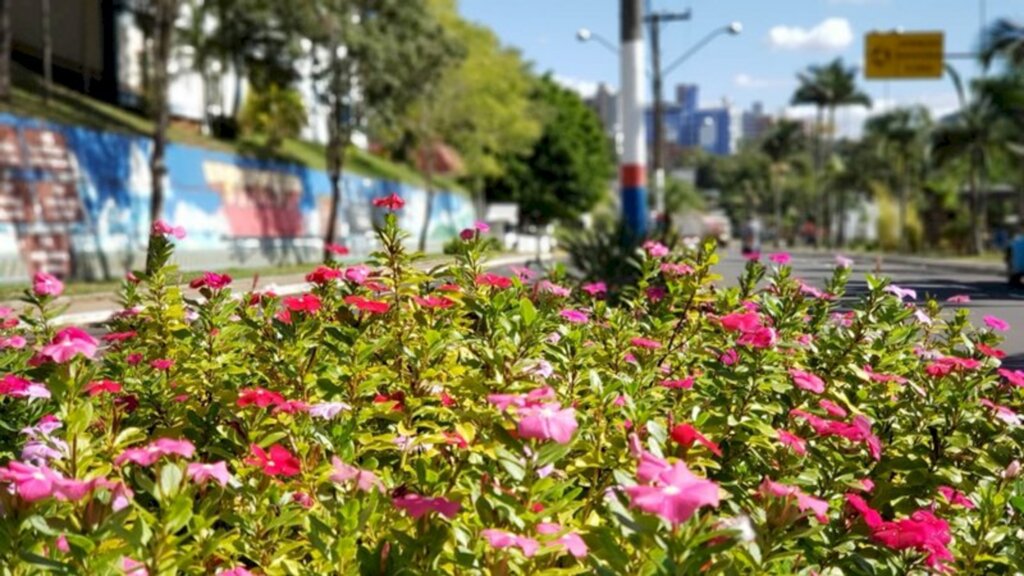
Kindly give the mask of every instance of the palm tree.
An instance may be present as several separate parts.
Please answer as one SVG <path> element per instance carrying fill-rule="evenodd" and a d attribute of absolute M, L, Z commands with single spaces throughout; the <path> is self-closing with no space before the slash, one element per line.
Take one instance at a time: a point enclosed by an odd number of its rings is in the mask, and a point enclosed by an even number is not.
<path fill-rule="evenodd" d="M 824 115 L 827 123 L 829 134 L 826 156 L 830 156 L 835 134 L 835 120 L 837 109 L 848 106 L 862 106 L 870 108 L 872 103 L 870 97 L 858 88 L 856 81 L 857 69 L 845 65 L 840 57 L 825 65 L 812 65 L 803 73 L 798 74 L 799 85 L 792 99 L 793 104 L 811 104 L 816 107 L 818 128 L 817 132 L 819 153 L 815 163 L 817 171 L 821 170 L 820 140 L 823 129 L 822 121 Z M 826 231 L 826 243 L 830 243 L 830 233 L 829 226 L 830 220 L 829 195 L 827 189 L 823 197 L 823 226 Z"/>
<path fill-rule="evenodd" d="M 802 125 L 794 120 L 781 119 L 771 130 L 761 143 L 760 148 L 770 161 L 769 183 L 772 191 L 775 234 L 775 246 L 779 247 L 782 234 L 781 188 L 783 184 L 783 180 L 791 167 L 790 163 L 794 156 L 805 148 L 806 140 Z"/>
<path fill-rule="evenodd" d="M 921 106 L 915 106 L 895 109 L 871 118 L 865 123 L 865 134 L 868 140 L 877 143 L 881 156 L 890 158 L 895 168 L 895 179 L 898 184 L 898 235 L 900 247 L 906 249 L 906 239 L 905 228 L 912 176 L 915 171 L 915 160 L 922 160 L 918 155 L 931 124 L 930 116 L 927 109 Z"/>
<path fill-rule="evenodd" d="M 980 55 L 983 65 L 987 68 L 996 60 L 1003 60 L 1012 68 L 1024 68 L 1024 25 L 1004 18 L 998 20 L 984 31 L 981 46 Z"/>
<path fill-rule="evenodd" d="M 982 83 L 975 84 L 971 99 L 967 100 L 962 82 L 955 70 L 947 66 L 947 70 L 953 79 L 960 102 L 960 110 L 942 120 L 932 132 L 931 145 L 931 157 L 936 166 L 945 167 L 966 161 L 968 172 L 968 186 L 971 199 L 971 227 L 972 233 L 970 249 L 973 254 L 982 253 L 984 246 L 984 235 L 987 211 L 984 189 L 992 157 L 1002 139 L 1001 115 L 991 96 Z"/>

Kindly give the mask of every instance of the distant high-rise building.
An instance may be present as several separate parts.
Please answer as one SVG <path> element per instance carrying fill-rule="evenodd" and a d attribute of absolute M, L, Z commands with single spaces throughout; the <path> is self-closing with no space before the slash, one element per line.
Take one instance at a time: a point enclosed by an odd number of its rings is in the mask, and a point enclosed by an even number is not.
<path fill-rule="evenodd" d="M 764 106 L 760 101 L 754 102 L 750 110 L 742 113 L 742 140 L 752 142 L 759 141 L 773 124 L 773 118 L 764 112 Z"/>
<path fill-rule="evenodd" d="M 700 148 L 715 155 L 731 155 L 737 151 L 739 142 L 743 134 L 743 117 L 728 101 L 724 101 L 720 107 L 699 108 L 699 89 L 697 85 L 687 84 L 676 86 L 676 101 L 663 105 L 663 116 L 666 145 L 682 148 Z M 653 144 L 653 110 L 649 107 L 647 113 L 649 142 Z"/>
<path fill-rule="evenodd" d="M 592 96 L 583 100 L 600 118 L 606 134 L 616 143 L 616 149 L 619 150 L 621 143 L 620 100 L 617 93 L 604 83 L 600 83 L 597 90 Z"/>

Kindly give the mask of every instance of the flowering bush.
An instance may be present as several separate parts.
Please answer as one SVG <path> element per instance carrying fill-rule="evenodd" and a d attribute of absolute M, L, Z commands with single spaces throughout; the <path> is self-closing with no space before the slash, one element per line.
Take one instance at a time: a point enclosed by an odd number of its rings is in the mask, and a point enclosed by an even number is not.
<path fill-rule="evenodd" d="M 1024 570 L 1020 408 L 1024 373 L 999 368 L 1000 321 L 976 330 L 961 307 L 905 302 L 917 296 L 871 276 L 862 295 L 845 294 L 849 270 L 841 262 L 822 291 L 795 279 L 783 256 L 748 263 L 737 288 L 715 286 L 713 244 L 680 254 L 649 243 L 637 255 L 639 280 L 609 306 L 601 281 L 572 290 L 558 277 L 530 283 L 528 270 L 509 276 L 483 270 L 480 235 L 470 233 L 456 262 L 424 274 L 415 267 L 391 214 L 380 234 L 382 249 L 368 266 L 316 268 L 309 293 L 281 298 L 269 291 L 233 294 L 228 276 L 207 274 L 192 283 L 202 297 L 190 298 L 169 282 L 175 227 L 154 228 L 147 270 L 130 276 L 122 287 L 123 308 L 102 336 L 77 328 L 54 329 L 56 283 L 41 277 L 20 315 L 2 310 L 0 369 L 0 573 L 53 571 L 71 574 L 652 574 L 903 574 L 937 571 L 1006 575 Z"/>

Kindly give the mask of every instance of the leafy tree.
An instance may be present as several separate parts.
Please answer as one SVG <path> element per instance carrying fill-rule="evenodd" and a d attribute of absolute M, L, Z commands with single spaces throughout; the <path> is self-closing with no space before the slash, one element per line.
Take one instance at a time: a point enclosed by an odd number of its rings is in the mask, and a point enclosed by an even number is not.
<path fill-rule="evenodd" d="M 868 140 L 877 143 L 879 153 L 890 161 L 895 169 L 895 180 L 898 186 L 897 230 L 900 248 L 905 248 L 907 240 L 904 236 L 904 230 L 914 174 L 920 171 L 916 168 L 925 162 L 922 154 L 931 125 L 931 119 L 928 110 L 921 106 L 894 109 L 869 119 L 865 124 L 865 135 Z"/>
<path fill-rule="evenodd" d="M 400 114 L 408 108 L 422 90 L 438 78 L 442 70 L 433 67 L 432 45 L 436 40 L 436 22 L 424 3 L 399 0 L 307 0 L 288 7 L 301 15 L 303 35 L 313 44 L 314 54 L 319 50 L 326 55 L 314 73 L 322 86 L 319 96 L 329 110 L 326 162 L 331 188 L 331 200 L 325 240 L 324 259 L 328 258 L 327 244 L 334 243 L 343 169 L 344 151 L 351 143 L 353 133 L 368 126 L 390 126 L 396 123 Z"/>
<path fill-rule="evenodd" d="M 806 136 L 803 130 L 803 125 L 795 120 L 781 119 L 770 131 L 761 142 L 760 149 L 770 161 L 770 186 L 772 193 L 773 212 L 775 229 L 775 246 L 779 246 L 782 235 L 782 203 L 781 192 L 786 175 L 792 170 L 792 162 L 797 155 L 806 149 Z"/>
<path fill-rule="evenodd" d="M 987 68 L 995 61 L 1002 60 L 1011 68 L 1024 69 L 1024 25 L 1003 17 L 986 29 L 982 37 L 980 55 L 983 65 Z"/>
<path fill-rule="evenodd" d="M 949 68 L 960 102 L 960 109 L 954 114 L 938 123 L 931 137 L 931 156 L 937 167 L 946 167 L 959 163 L 967 164 L 968 173 L 967 182 L 971 198 L 971 238 L 970 251 L 975 254 L 982 253 L 984 246 L 984 236 L 987 208 L 983 192 L 994 156 L 1001 141 L 1001 131 L 999 122 L 1002 118 L 990 95 L 984 88 L 984 83 L 976 83 L 968 101 L 960 76 L 953 69 Z"/>
<path fill-rule="evenodd" d="M 608 191 L 610 181 L 614 174 L 614 160 L 599 119 L 576 93 L 560 86 L 548 75 L 537 80 L 532 105 L 544 115 L 543 132 L 530 151 L 524 154 L 507 156 L 505 175 L 487 180 L 487 199 L 517 202 L 525 213 L 525 219 L 537 223 L 545 223 L 555 219 L 568 219 L 575 218 L 593 208 Z"/>
<path fill-rule="evenodd" d="M 825 65 L 813 65 L 797 76 L 799 85 L 792 98 L 793 104 L 810 104 L 816 107 L 817 138 L 816 169 L 820 175 L 823 149 L 825 157 L 830 156 L 835 134 L 835 116 L 838 108 L 855 105 L 871 107 L 871 98 L 856 86 L 857 72 L 855 68 L 846 66 L 840 57 Z M 831 242 L 830 221 L 831 214 L 829 191 L 825 189 L 822 199 L 822 223 L 826 233 L 826 243 Z M 826 127 L 829 138 L 824 144 L 821 139 Z M 828 124 L 823 125 L 823 118 Z"/>
<path fill-rule="evenodd" d="M 267 150 L 273 151 L 279 148 L 285 138 L 295 138 L 306 123 L 307 113 L 300 94 L 293 89 L 279 87 L 274 83 L 263 91 L 253 91 L 248 94 L 239 118 L 242 129 L 252 134 L 262 134 L 266 137 L 265 146 Z"/>

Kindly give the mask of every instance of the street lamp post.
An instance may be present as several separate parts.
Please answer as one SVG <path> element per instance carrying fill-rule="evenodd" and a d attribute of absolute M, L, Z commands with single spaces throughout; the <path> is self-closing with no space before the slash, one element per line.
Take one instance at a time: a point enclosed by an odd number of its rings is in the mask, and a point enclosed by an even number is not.
<path fill-rule="evenodd" d="M 691 10 L 676 13 L 664 12 L 656 12 L 646 15 L 645 20 L 650 28 L 652 56 L 652 63 L 653 131 L 653 170 L 656 212 L 658 218 L 663 218 L 665 210 L 664 185 L 664 129 L 663 78 L 660 61 L 661 57 L 660 34 L 662 23 L 678 21 L 688 21 L 691 17 Z"/>

